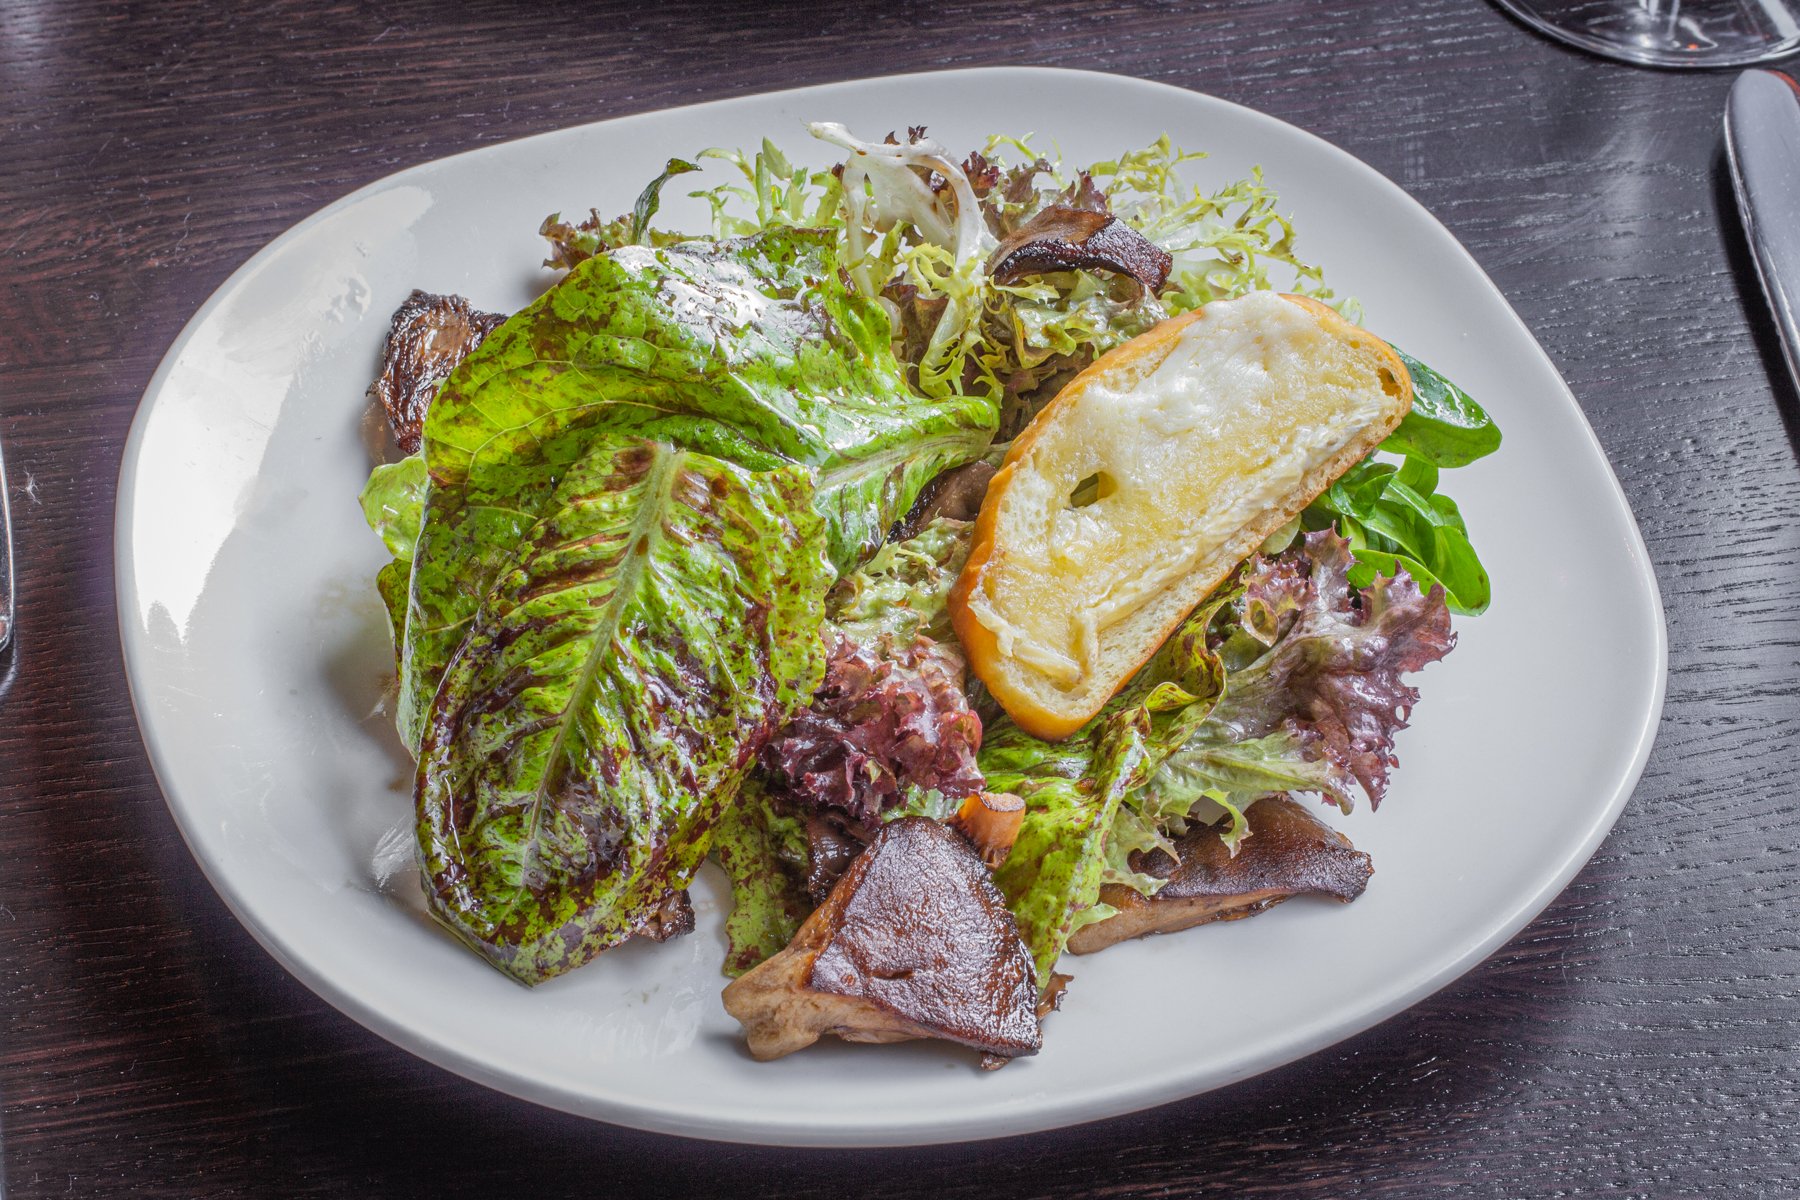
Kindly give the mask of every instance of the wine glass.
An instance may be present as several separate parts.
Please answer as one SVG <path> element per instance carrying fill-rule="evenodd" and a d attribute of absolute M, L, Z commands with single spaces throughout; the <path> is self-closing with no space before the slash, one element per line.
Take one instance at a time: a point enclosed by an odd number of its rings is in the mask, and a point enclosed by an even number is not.
<path fill-rule="evenodd" d="M 1596 54 L 1637 64 L 1666 67 L 1732 67 L 1764 62 L 1800 51 L 1800 0 L 1495 0 L 1502 7 L 1539 31 Z"/>

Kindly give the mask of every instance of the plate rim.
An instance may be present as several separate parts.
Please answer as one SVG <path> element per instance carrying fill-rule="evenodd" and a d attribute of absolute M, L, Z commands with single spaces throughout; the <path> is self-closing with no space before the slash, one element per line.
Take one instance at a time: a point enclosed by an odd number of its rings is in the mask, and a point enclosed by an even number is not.
<path fill-rule="evenodd" d="M 1652 560 L 1631 504 L 1603 446 L 1564 376 L 1498 285 L 1450 229 L 1399 184 L 1351 152 L 1293 123 L 1225 98 L 1166 82 L 1113 72 L 1042 66 L 988 66 L 867 76 L 655 109 L 546 129 L 417 163 L 372 180 L 317 209 L 256 249 L 212 291 L 170 344 L 139 399 L 121 454 L 114 508 L 114 600 L 127 687 L 142 743 L 165 804 L 202 874 L 240 926 L 295 979 L 344 1015 L 409 1053 L 466 1079 L 514 1097 L 592 1120 L 660 1134 L 717 1142 L 810 1148 L 873 1148 L 987 1141 L 1111 1119 L 1210 1092 L 1295 1063 L 1359 1035 L 1452 984 L 1505 945 L 1548 907 L 1599 849 L 1640 782 L 1660 727 L 1668 686 L 1667 615 Z M 1368 174 L 1389 199 L 1431 223 L 1492 289 L 1507 315 L 1558 382 L 1627 522 L 1627 558 L 1652 616 L 1653 685 L 1641 722 L 1632 734 L 1630 761 L 1603 806 L 1540 885 L 1520 895 L 1482 937 L 1407 986 L 1380 995 L 1353 1017 L 1319 1021 L 1283 1043 L 1283 1050 L 1198 1086 L 1183 1077 L 1041 1101 L 1023 1113 L 996 1111 L 987 1126 L 972 1134 L 941 1119 L 803 1127 L 743 1115 L 730 1119 L 694 1116 L 672 1105 L 624 1101 L 492 1069 L 454 1044 L 432 1038 L 345 990 L 260 924 L 223 863 L 212 860 L 168 782 L 174 770 L 159 742 L 139 678 L 150 653 L 131 616 L 140 607 L 132 544 L 136 524 L 133 504 L 140 453 L 154 400 L 195 335 L 268 253 L 373 193 L 450 163 L 563 133 L 772 99 L 871 85 L 999 76 L 1138 87 L 1226 106 L 1240 119 L 1274 126 Z"/>

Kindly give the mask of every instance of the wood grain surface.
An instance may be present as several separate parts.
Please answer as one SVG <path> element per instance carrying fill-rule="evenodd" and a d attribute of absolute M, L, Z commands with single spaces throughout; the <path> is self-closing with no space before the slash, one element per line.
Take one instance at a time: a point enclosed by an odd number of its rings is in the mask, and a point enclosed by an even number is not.
<path fill-rule="evenodd" d="M 0 1161 L 12 1197 L 749 1197 L 1635 1197 L 1800 1195 L 1800 838 L 1795 761 L 1800 748 L 1799 417 L 1722 175 L 1720 119 L 1730 74 L 1649 72 L 1593 60 L 1535 37 L 1480 0 L 1225 3 L 1143 2 L 533 3 L 0 0 L 0 429 L 11 470 L 22 605 L 17 651 L 0 667 Z M 511 1101 L 409 1057 L 329 1008 L 281 970 L 228 914 L 180 842 L 138 739 L 117 646 L 111 561 L 115 478 L 127 425 L 155 364 L 195 307 L 248 255 L 315 208 L 392 170 L 500 139 L 681 103 L 908 69 L 1009 63 L 1096 67 L 1208 91 L 1279 116 L 1334 141 L 1400 182 L 1449 225 L 1490 272 L 1571 382 L 1636 508 L 1666 599 L 1673 659 L 1667 712 L 1647 775 L 1613 834 L 1560 900 L 1491 961 L 1420 1006 L 1341 1046 L 1245 1084 L 1128 1118 L 1013 1141 L 913 1151 L 808 1153 L 717 1146 L 621 1131 Z"/>

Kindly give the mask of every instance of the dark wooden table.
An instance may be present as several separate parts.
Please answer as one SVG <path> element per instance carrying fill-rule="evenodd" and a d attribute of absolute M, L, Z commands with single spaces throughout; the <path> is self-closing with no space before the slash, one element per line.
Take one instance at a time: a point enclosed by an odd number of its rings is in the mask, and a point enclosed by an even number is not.
<path fill-rule="evenodd" d="M 24 617 L 0 687 L 0 1152 L 10 1196 L 288 1197 L 523 1196 L 1792 1196 L 1800 1193 L 1800 820 L 1794 760 L 1800 748 L 1799 416 L 1747 258 L 1720 156 L 1720 115 L 1730 75 L 1654 73 L 1592 60 L 1534 37 L 1479 0 L 1217 3 L 1038 0 L 1033 3 L 497 3 L 0 0 L 0 429 L 11 465 Z M 1066 65 L 1135 74 L 1215 93 L 1313 130 L 1387 172 L 1438 214 L 1492 274 L 1570 380 L 1630 496 L 1658 567 L 1673 646 L 1668 708 L 1647 775 L 1612 836 L 1565 894 L 1496 958 L 1419 1007 L 1335 1049 L 1224 1092 L 1076 1130 L 967 1147 L 852 1154 L 736 1149 L 616 1130 L 515 1102 L 413 1059 L 341 1016 L 284 973 L 229 916 L 182 845 L 141 750 L 119 658 L 111 570 L 114 481 L 127 424 L 154 366 L 191 311 L 249 254 L 315 208 L 387 172 L 486 142 L 670 105 L 899 70 L 1005 63 Z"/>

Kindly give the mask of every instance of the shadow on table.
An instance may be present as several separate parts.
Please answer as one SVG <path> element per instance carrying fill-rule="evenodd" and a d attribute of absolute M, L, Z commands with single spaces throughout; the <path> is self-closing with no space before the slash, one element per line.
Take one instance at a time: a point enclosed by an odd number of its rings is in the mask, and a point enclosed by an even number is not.
<path fill-rule="evenodd" d="M 1800 458 L 1800 393 L 1787 367 L 1780 336 L 1749 245 L 1737 204 L 1725 151 L 1722 143 L 1711 164 L 1712 190 L 1722 244 L 1743 306 L 1751 335 L 1770 382 L 1776 405 L 1793 451 Z"/>

